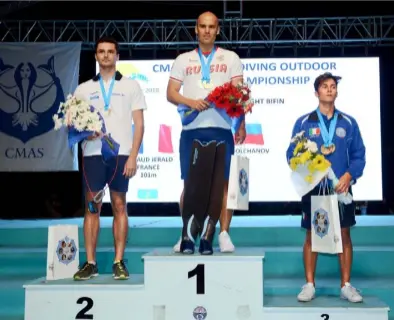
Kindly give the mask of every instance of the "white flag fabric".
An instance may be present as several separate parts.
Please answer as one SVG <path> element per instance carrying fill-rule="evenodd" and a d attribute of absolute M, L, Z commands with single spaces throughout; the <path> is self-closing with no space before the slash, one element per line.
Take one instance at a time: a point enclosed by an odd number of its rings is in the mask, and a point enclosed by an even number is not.
<path fill-rule="evenodd" d="M 77 145 L 72 149 L 68 148 L 66 130 L 54 131 L 53 115 L 57 112 L 60 103 L 64 101 L 68 94 L 73 93 L 78 84 L 81 43 L 0 43 L 0 171 L 73 171 L 78 170 L 78 156 Z"/>

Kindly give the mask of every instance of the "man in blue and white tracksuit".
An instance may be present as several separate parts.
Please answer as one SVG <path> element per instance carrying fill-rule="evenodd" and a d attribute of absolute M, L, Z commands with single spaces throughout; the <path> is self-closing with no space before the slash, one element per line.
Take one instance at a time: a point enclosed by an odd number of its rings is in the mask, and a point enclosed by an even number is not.
<path fill-rule="evenodd" d="M 316 143 L 319 151 L 331 162 L 333 171 L 339 181 L 334 190 L 339 194 L 348 192 L 352 194 L 351 186 L 362 176 L 366 164 L 365 155 L 365 148 L 358 124 L 354 118 L 342 112 L 336 108 L 334 103 L 337 96 L 337 87 L 340 77 L 334 76 L 330 73 L 325 73 L 316 78 L 314 84 L 315 94 L 319 101 L 318 108 L 296 120 L 291 137 L 302 131 L 306 132 L 305 137 Z M 350 233 L 350 228 L 356 224 L 355 217 L 355 203 L 345 204 L 339 202 L 341 232 L 343 247 L 343 253 L 339 254 L 339 260 L 341 268 L 341 287 L 340 294 L 342 298 L 352 302 L 362 302 L 362 297 L 359 293 L 350 283 L 350 277 L 353 251 Z M 305 270 L 306 282 L 298 296 L 298 300 L 304 302 L 311 301 L 315 296 L 315 272 L 317 257 L 317 252 L 312 252 L 311 237 L 311 196 L 319 194 L 320 184 L 315 189 L 302 197 L 302 219 L 301 226 L 307 230 L 303 253 Z M 287 149 L 287 159 L 289 163 L 295 146 L 292 142 Z"/>

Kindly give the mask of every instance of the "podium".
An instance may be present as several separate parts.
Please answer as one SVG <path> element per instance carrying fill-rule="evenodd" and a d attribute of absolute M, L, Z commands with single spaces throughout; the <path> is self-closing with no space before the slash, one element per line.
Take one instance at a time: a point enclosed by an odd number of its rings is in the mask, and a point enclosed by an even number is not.
<path fill-rule="evenodd" d="M 233 254 L 216 253 L 212 256 L 186 255 L 171 252 L 171 250 L 158 249 L 144 255 L 144 275 L 132 275 L 128 281 L 113 280 L 111 275 L 102 275 L 87 281 L 75 281 L 68 279 L 48 281 L 43 277 L 25 285 L 25 320 L 51 320 L 90 319 L 99 320 L 124 319 L 128 318 L 150 320 L 219 319 L 235 320 L 242 319 L 261 319 L 263 296 L 263 265 L 264 251 L 257 249 L 241 249 Z"/>
<path fill-rule="evenodd" d="M 316 319 L 331 320 L 365 320 L 374 318 L 376 320 L 388 320 L 388 306 L 371 298 L 365 298 L 365 303 L 353 304 L 340 300 L 339 295 L 334 297 L 317 297 L 314 301 L 307 303 L 298 303 L 295 296 L 264 296 L 263 277 L 264 251 L 257 248 L 240 248 L 234 253 L 229 254 L 215 253 L 211 256 L 203 256 L 197 253 L 193 255 L 185 255 L 171 252 L 171 248 L 154 250 L 142 256 L 144 267 L 144 275 L 132 274 L 129 280 L 113 280 L 112 275 L 102 275 L 87 281 L 75 281 L 68 279 L 48 281 L 43 277 L 25 285 L 25 320 L 54 320 L 86 319 L 101 320 L 126 319 L 157 320 L 211 320 L 223 319 L 230 320 L 310 320 Z"/>

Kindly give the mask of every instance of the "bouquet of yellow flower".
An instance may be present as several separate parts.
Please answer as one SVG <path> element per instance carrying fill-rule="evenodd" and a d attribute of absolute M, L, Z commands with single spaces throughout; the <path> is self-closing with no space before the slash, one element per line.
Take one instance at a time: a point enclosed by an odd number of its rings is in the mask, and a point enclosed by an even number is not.
<path fill-rule="evenodd" d="M 298 194 L 302 196 L 306 194 L 318 185 L 321 180 L 326 176 L 327 176 L 331 167 L 331 163 L 321 154 L 318 153 L 318 148 L 316 143 L 308 139 L 304 135 L 304 131 L 301 131 L 294 136 L 291 141 L 295 146 L 292 156 L 289 161 L 292 172 L 291 178 Z"/>

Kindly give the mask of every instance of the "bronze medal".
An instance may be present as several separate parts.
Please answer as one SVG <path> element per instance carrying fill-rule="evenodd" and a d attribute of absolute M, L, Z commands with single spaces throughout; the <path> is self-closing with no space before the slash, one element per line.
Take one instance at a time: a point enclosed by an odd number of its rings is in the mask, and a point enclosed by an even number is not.
<path fill-rule="evenodd" d="M 324 145 L 321 146 L 321 153 L 324 155 L 328 155 L 334 153 L 336 148 L 334 144 L 332 144 L 327 147 Z"/>

